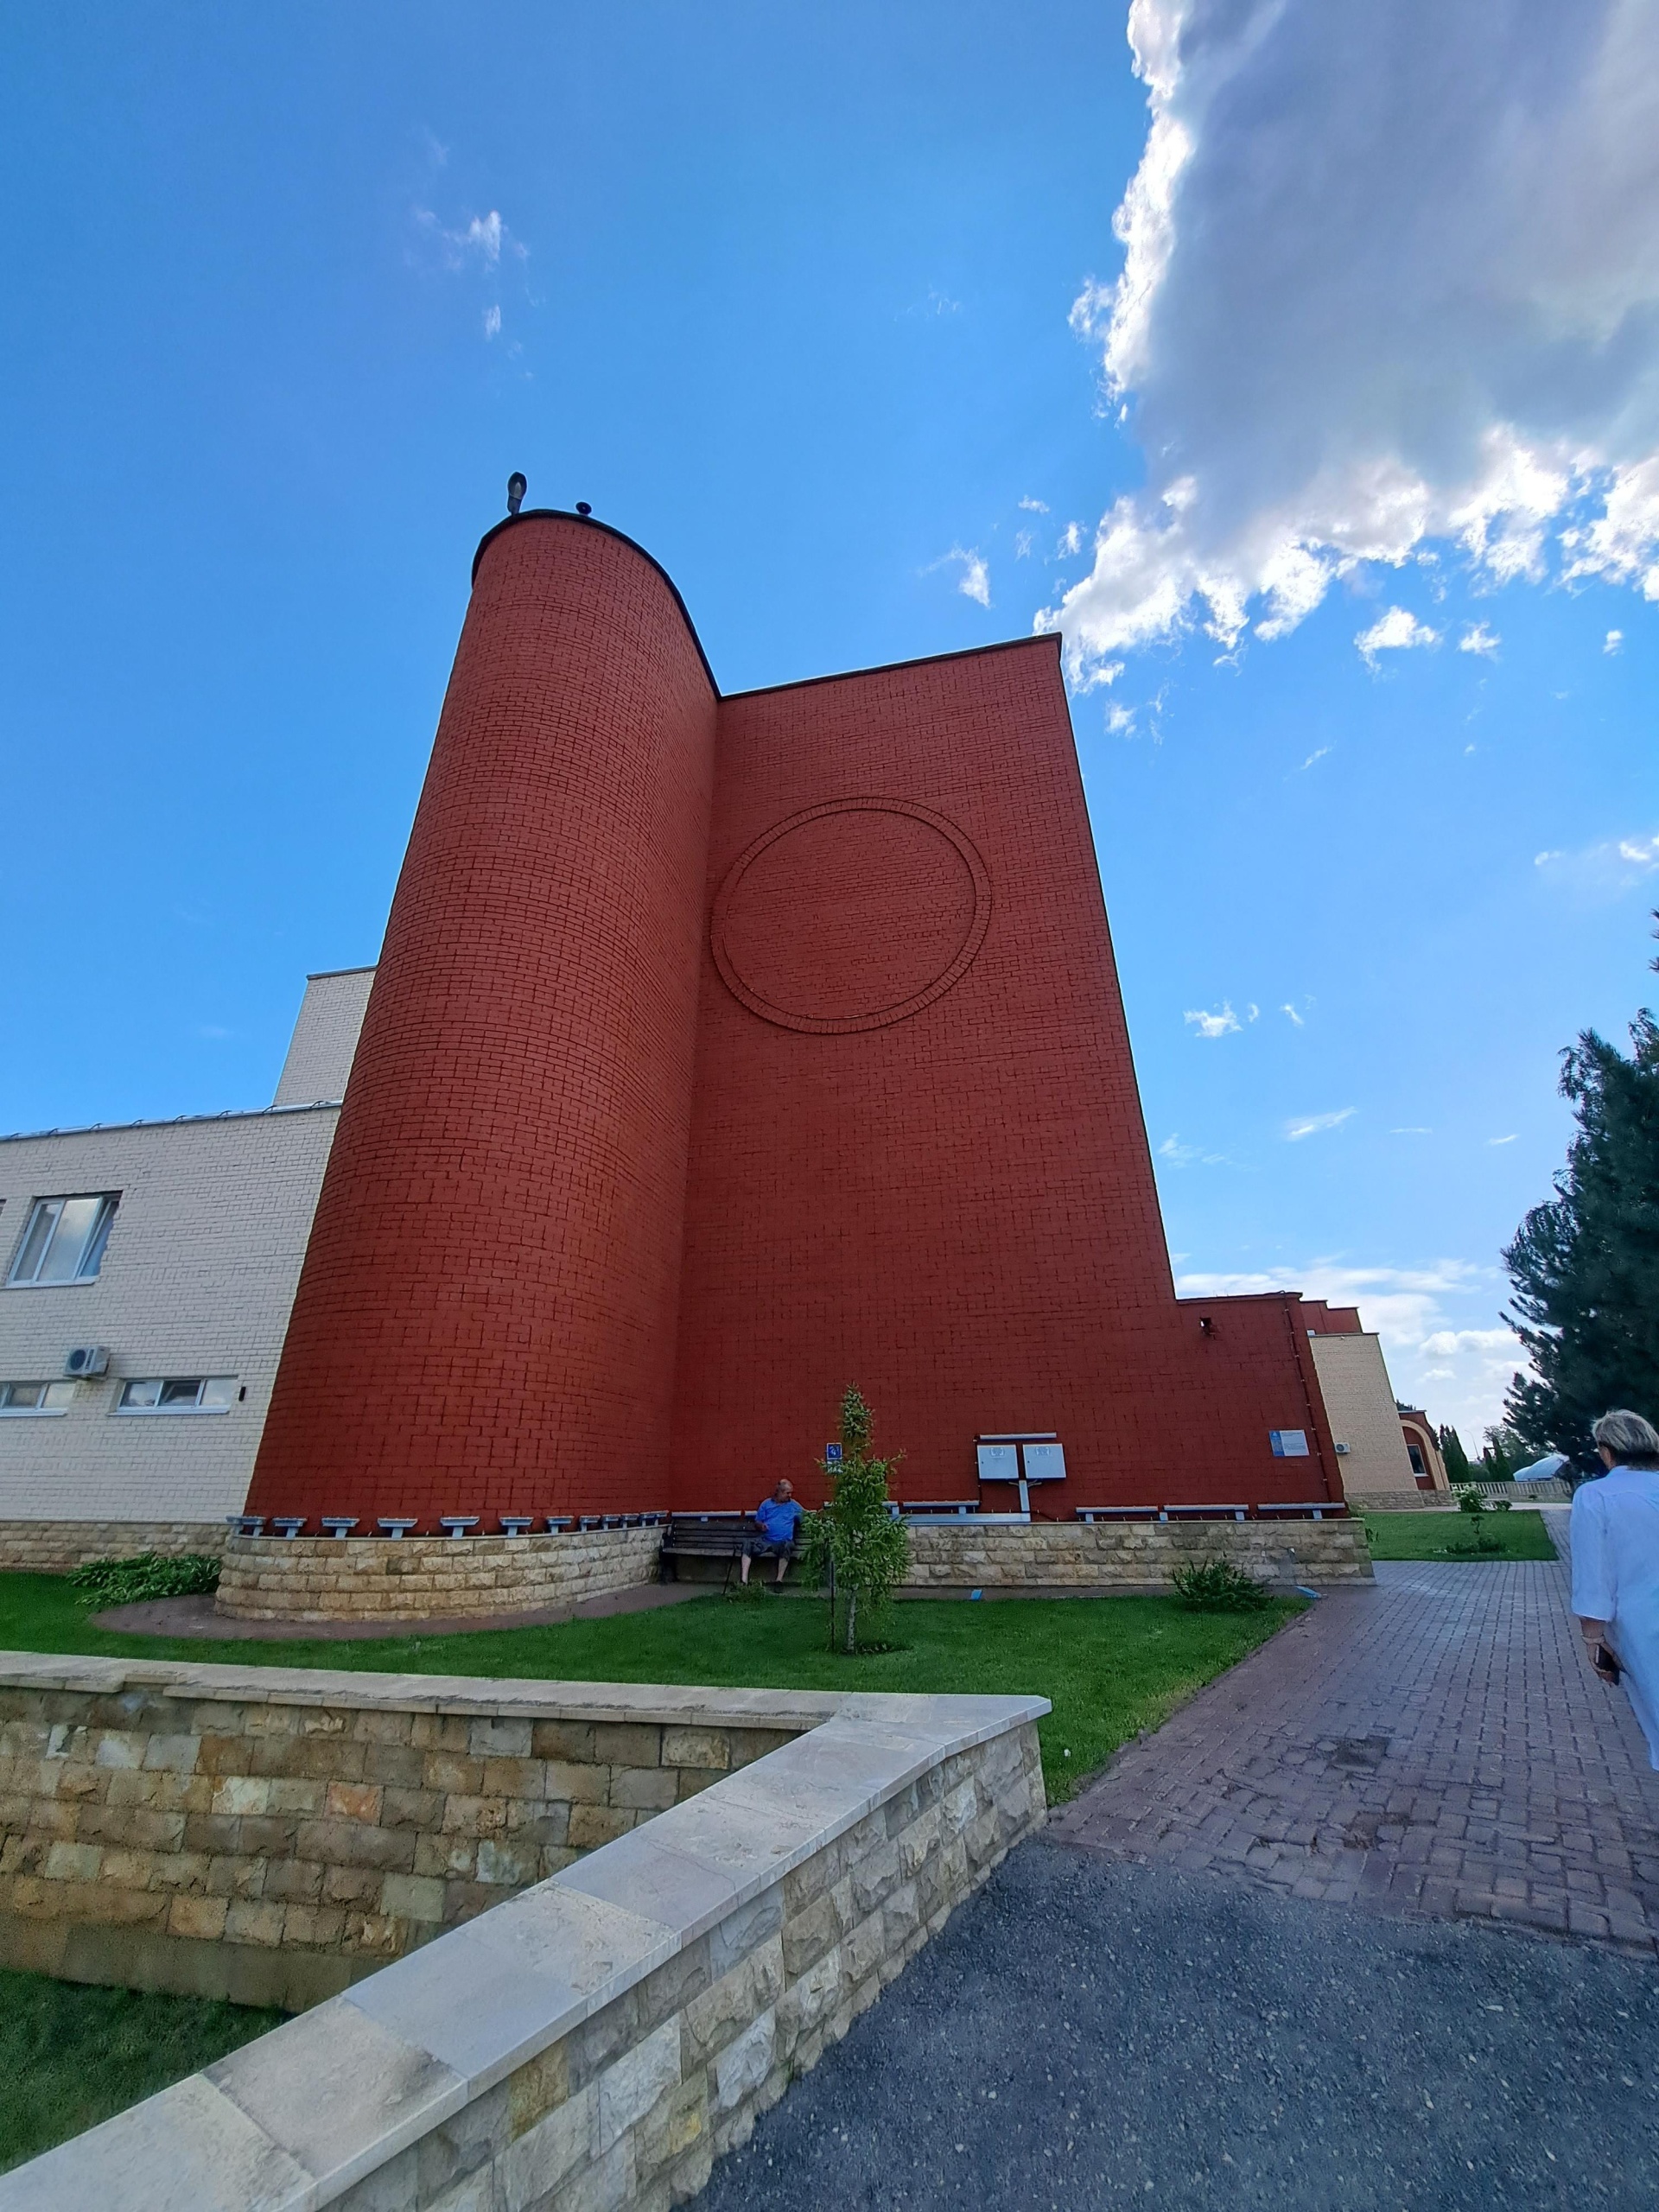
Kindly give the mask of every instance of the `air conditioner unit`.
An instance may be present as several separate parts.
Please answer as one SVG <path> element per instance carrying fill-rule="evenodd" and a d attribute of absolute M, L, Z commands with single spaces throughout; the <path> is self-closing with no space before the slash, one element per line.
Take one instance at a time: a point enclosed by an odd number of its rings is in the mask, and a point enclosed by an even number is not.
<path fill-rule="evenodd" d="M 108 1348 L 100 1346 L 81 1346 L 70 1349 L 65 1356 L 63 1372 L 67 1377 L 86 1378 L 104 1375 L 108 1368 L 110 1355 Z"/>
<path fill-rule="evenodd" d="M 1338 1441 L 1333 1446 L 1338 1454 L 1344 1455 L 1350 1454 L 1351 1448 L 1349 1443 Z"/>

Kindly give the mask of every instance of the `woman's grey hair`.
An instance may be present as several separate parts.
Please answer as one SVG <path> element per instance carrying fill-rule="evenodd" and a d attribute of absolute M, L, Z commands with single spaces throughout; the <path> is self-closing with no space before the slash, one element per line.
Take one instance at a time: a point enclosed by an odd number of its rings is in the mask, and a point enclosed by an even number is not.
<path fill-rule="evenodd" d="M 1610 1450 L 1619 1462 L 1629 1465 L 1659 1467 L 1659 1430 L 1637 1413 L 1627 1408 L 1611 1410 L 1592 1424 L 1592 1435 L 1596 1443 Z"/>

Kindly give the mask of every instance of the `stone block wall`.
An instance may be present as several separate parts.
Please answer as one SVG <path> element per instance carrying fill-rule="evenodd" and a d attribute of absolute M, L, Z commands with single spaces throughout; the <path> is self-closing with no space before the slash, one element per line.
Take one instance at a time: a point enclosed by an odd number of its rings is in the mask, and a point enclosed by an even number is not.
<path fill-rule="evenodd" d="M 1048 1588 L 1167 1587 L 1176 1567 L 1221 1555 L 1260 1578 L 1321 1586 L 1370 1579 L 1372 1570 L 1362 1522 L 1344 1520 L 1244 1522 L 976 1524 L 970 1520 L 911 1523 L 912 1564 L 907 1587 L 924 1589 L 970 1586 Z"/>
<path fill-rule="evenodd" d="M 0 1521 L 0 1571 L 62 1574 L 91 1560 L 130 1557 L 147 1551 L 172 1558 L 187 1554 L 218 1555 L 223 1553 L 228 1531 L 225 1522 L 41 1521 Z"/>
<path fill-rule="evenodd" d="M 118 2201 L 129 2212 L 209 2202 L 232 2212 L 308 2212 L 333 2203 L 359 2212 L 569 2212 L 627 2205 L 663 2212 L 702 2188 L 717 2156 L 747 2140 L 755 2120 L 881 1991 L 1046 1810 L 1035 1728 L 1044 1700 L 847 1696 L 823 1725 L 561 1874 L 0 2182 L 0 2205 L 31 2208 Z"/>
<path fill-rule="evenodd" d="M 549 1875 L 778 1747 L 823 1714 L 779 1698 L 777 1712 L 734 1719 L 711 1718 L 693 1694 L 565 1695 L 554 1688 L 509 1711 L 486 1682 L 457 1704 L 399 1676 L 70 1662 L 17 1664 L 13 1654 L 0 1669 L 0 1962 L 85 1980 L 133 1984 L 296 2006 L 313 2002 Z"/>
<path fill-rule="evenodd" d="M 556 1606 L 654 1580 L 664 1531 L 646 1528 L 505 1537 L 408 1536 L 402 1538 L 233 1536 L 226 1543 L 216 1609 L 236 1618 L 261 1620 L 410 1619 L 481 1617 Z"/>

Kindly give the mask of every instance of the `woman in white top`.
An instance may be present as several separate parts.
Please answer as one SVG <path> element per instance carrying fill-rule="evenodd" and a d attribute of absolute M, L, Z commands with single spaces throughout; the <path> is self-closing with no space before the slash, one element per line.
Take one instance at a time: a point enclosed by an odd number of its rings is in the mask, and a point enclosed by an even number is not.
<path fill-rule="evenodd" d="M 1588 1658 L 1605 1681 L 1613 1681 L 1619 1668 L 1630 1702 L 1647 1739 L 1653 1768 L 1659 1771 L 1659 1431 L 1632 1410 L 1615 1410 L 1595 1423 L 1592 1433 L 1608 1473 L 1580 1487 L 1573 1503 L 1570 1526 L 1573 1611 L 1579 1616 Z"/>

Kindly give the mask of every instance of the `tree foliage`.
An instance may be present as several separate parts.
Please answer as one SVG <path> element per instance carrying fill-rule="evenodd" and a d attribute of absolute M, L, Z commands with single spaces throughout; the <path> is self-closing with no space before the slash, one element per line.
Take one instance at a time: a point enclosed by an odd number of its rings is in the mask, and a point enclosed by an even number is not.
<path fill-rule="evenodd" d="M 1456 1427 L 1442 1426 L 1440 1431 L 1440 1442 L 1448 1482 L 1453 1487 L 1478 1479 Z"/>
<path fill-rule="evenodd" d="M 1611 1407 L 1628 1406 L 1655 1418 L 1659 1413 L 1659 1024 L 1645 1008 L 1632 1021 L 1629 1056 L 1591 1030 L 1564 1053 L 1560 1090 L 1572 1104 L 1578 1126 L 1552 1198 L 1529 1211 L 1503 1256 L 1514 1287 L 1512 1321 L 1531 1358 L 1535 1376 L 1516 1376 L 1506 1399 L 1506 1420 L 1521 1444 L 1534 1452 L 1559 1451 L 1586 1472 L 1597 1465 L 1588 1433 L 1591 1422 Z"/>
<path fill-rule="evenodd" d="M 830 1586 L 830 1645 L 836 1647 L 839 1601 L 845 1599 L 844 1649 L 850 1655 L 856 1649 L 858 1613 L 861 1603 L 867 1618 L 884 1604 L 908 1572 L 910 1552 L 908 1531 L 891 1510 L 888 1481 L 902 1454 L 882 1459 L 870 1453 L 873 1415 L 857 1388 L 849 1384 L 842 1396 L 840 1418 L 841 1460 L 823 1462 L 830 1494 L 822 1510 L 805 1517 L 802 1547 L 807 1571 L 828 1580 Z"/>

